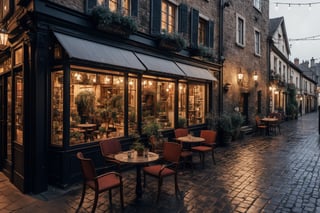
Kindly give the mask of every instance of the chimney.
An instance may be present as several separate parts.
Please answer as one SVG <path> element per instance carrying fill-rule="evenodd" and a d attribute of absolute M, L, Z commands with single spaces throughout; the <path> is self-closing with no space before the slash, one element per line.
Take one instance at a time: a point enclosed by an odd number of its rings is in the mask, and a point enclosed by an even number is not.
<path fill-rule="evenodd" d="M 312 57 L 310 61 L 311 65 L 311 67 L 314 67 L 315 65 L 315 59 Z"/>
<path fill-rule="evenodd" d="M 294 61 L 294 63 L 297 67 L 299 64 L 299 58 L 295 58 Z"/>

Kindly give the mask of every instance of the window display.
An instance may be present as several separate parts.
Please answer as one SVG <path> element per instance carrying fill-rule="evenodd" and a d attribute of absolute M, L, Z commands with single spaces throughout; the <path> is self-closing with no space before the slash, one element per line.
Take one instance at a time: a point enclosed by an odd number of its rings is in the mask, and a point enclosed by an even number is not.
<path fill-rule="evenodd" d="M 188 118 L 188 124 L 190 125 L 204 123 L 205 109 L 205 85 L 198 85 L 190 84 L 189 87 L 189 99 Z"/>
<path fill-rule="evenodd" d="M 62 145 L 63 135 L 63 71 L 60 71 L 52 73 L 52 102 L 51 115 L 52 119 L 51 120 L 51 138 L 52 144 L 59 145 L 63 146 Z"/>
<path fill-rule="evenodd" d="M 20 144 L 23 144 L 23 106 L 24 86 L 22 72 L 18 72 L 20 73 L 16 73 L 15 80 L 16 91 L 15 98 L 15 141 Z"/>

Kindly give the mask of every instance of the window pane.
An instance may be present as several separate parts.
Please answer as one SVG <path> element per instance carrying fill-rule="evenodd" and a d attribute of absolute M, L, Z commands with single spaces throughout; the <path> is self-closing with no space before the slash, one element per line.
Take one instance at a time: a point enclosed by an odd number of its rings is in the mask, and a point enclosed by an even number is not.
<path fill-rule="evenodd" d="M 188 115 L 189 125 L 195 124 L 204 123 L 205 109 L 205 86 L 203 85 L 189 85 L 189 102 Z"/>
<path fill-rule="evenodd" d="M 128 90 L 129 88 L 128 95 L 128 119 L 129 135 L 131 135 L 137 132 L 137 105 L 138 107 L 137 98 L 137 79 L 135 78 L 129 78 L 128 85 Z"/>
<path fill-rule="evenodd" d="M 130 14 L 130 0 L 122 0 L 122 12 L 125 16 L 129 16 Z"/>
<path fill-rule="evenodd" d="M 118 5 L 117 0 L 109 0 L 109 7 L 110 11 L 115 12 L 117 11 Z"/>
<path fill-rule="evenodd" d="M 187 109 L 186 104 L 187 104 L 186 99 L 187 101 L 186 91 L 187 85 L 184 83 L 179 83 L 179 88 L 178 105 L 178 114 L 179 112 L 178 121 L 178 126 L 180 127 L 184 127 L 185 124 L 186 126 L 186 117 L 187 119 L 186 112 Z"/>
<path fill-rule="evenodd" d="M 52 93 L 51 114 L 51 122 L 52 120 L 51 127 L 52 131 L 51 132 L 51 142 L 52 144 L 62 146 L 63 138 L 63 71 L 58 71 L 60 72 L 56 72 L 52 73 L 52 90 L 51 88 Z"/>
<path fill-rule="evenodd" d="M 23 106 L 24 88 L 24 84 L 23 79 L 22 72 L 20 72 L 16 74 L 15 79 L 16 92 L 15 97 L 15 141 L 20 144 L 23 144 L 23 130 L 24 126 L 23 119 L 24 121 L 23 114 Z"/>
<path fill-rule="evenodd" d="M 162 30 L 166 30 L 167 32 L 171 33 L 175 32 L 175 28 L 176 6 L 172 4 L 167 2 L 168 1 L 162 1 L 162 6 L 161 11 L 162 9 L 161 18 L 161 28 Z"/>
<path fill-rule="evenodd" d="M 165 81 L 143 78 L 142 85 L 142 110 L 143 122 L 147 122 L 151 120 L 156 120 L 159 124 L 161 128 L 166 128 L 173 127 L 174 115 L 174 93 L 175 89 L 174 83 Z"/>
<path fill-rule="evenodd" d="M 206 38 L 205 40 L 206 36 L 206 26 L 207 24 L 205 20 L 201 19 L 199 21 L 198 37 L 198 42 L 199 44 L 204 46 L 206 44 L 205 42 Z"/>
<path fill-rule="evenodd" d="M 70 144 L 76 144 L 95 141 L 99 140 L 103 138 L 118 137 L 124 135 L 124 77 L 111 74 L 96 74 L 73 71 L 71 73 L 70 96 Z"/>

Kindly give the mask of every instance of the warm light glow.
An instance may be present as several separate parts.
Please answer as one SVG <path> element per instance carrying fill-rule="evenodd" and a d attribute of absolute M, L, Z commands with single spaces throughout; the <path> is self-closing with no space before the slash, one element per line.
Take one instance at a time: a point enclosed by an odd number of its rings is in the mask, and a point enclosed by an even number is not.
<path fill-rule="evenodd" d="M 241 70 L 241 67 L 238 74 L 238 82 L 241 83 L 243 79 L 244 76 Z"/>
<path fill-rule="evenodd" d="M 256 71 L 253 76 L 254 81 L 257 81 L 258 79 L 258 75 Z"/>
<path fill-rule="evenodd" d="M 4 29 L 0 29 L 0 46 L 7 46 L 8 40 L 8 32 Z"/>

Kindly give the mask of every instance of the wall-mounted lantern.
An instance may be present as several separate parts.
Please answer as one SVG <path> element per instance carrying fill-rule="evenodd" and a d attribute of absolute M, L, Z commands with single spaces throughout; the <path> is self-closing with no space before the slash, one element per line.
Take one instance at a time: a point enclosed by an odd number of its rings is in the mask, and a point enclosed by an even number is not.
<path fill-rule="evenodd" d="M 238 74 L 237 75 L 238 79 L 236 80 L 238 80 L 238 84 L 241 85 L 242 85 L 244 75 L 243 74 L 241 70 L 241 69 L 240 67 Z"/>
<path fill-rule="evenodd" d="M 8 43 L 8 32 L 5 28 L 1 28 L 0 31 L 0 48 L 6 48 Z"/>
<path fill-rule="evenodd" d="M 258 84 L 258 75 L 256 71 L 255 70 L 253 77 L 254 83 L 255 81 L 255 86 L 259 85 Z"/>
<path fill-rule="evenodd" d="M 231 87 L 231 84 L 230 83 L 226 83 L 223 87 L 224 91 L 227 92 L 228 92 Z"/>

